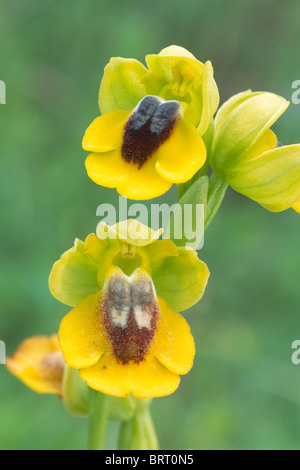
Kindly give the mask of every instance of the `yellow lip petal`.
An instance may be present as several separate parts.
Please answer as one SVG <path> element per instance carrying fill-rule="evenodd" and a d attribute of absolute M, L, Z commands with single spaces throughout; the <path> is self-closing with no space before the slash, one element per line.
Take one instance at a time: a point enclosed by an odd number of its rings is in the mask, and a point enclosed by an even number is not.
<path fill-rule="evenodd" d="M 118 184 L 126 184 L 126 179 L 128 179 L 129 165 L 123 159 L 121 155 L 120 150 L 115 150 L 115 151 L 103 153 L 93 153 L 88 156 L 86 160 L 86 168 L 88 175 L 96 184 L 107 187 L 112 188 L 116 188 Z"/>
<path fill-rule="evenodd" d="M 206 148 L 202 139 L 194 126 L 181 119 L 174 128 L 173 132 L 169 138 L 160 146 L 155 155 L 157 161 L 155 167 L 159 174 L 168 181 L 175 183 L 182 183 L 191 179 L 194 175 L 203 165 L 206 159 Z"/>
<path fill-rule="evenodd" d="M 111 188 L 116 188 L 119 194 L 130 199 L 139 200 L 149 199 L 160 196 L 170 189 L 172 183 L 168 182 L 158 174 L 155 168 L 155 161 L 153 157 L 146 162 L 140 170 L 134 163 L 129 163 L 124 160 L 119 149 L 114 151 L 105 153 L 94 153 L 89 155 L 86 160 L 86 168 L 88 175 L 93 181 L 99 185 Z"/>
<path fill-rule="evenodd" d="M 115 111 L 103 115 L 95 119 L 86 131 L 83 140 L 82 145 L 85 150 L 93 152 L 107 152 L 119 148 L 121 145 L 124 127 L 130 113 L 129 111 Z"/>
<path fill-rule="evenodd" d="M 131 361 L 124 365 L 116 359 L 110 341 L 105 341 L 105 352 L 99 361 L 91 367 L 80 370 L 80 376 L 90 387 L 110 395 L 123 397 L 129 394 L 139 398 L 149 398 L 169 395 L 176 390 L 180 382 L 179 375 L 188 373 L 192 366 L 195 353 L 194 341 L 187 323 L 180 315 L 170 309 L 163 300 L 159 299 L 161 319 L 159 321 L 153 342 L 145 359 L 137 363 Z"/>
<path fill-rule="evenodd" d="M 97 293 L 85 299 L 67 315 L 62 320 L 59 331 L 59 343 L 66 363 L 71 367 L 78 369 L 92 366 L 97 363 L 104 352 L 108 341 L 103 327 L 102 318 L 99 307 L 101 293 Z"/>
<path fill-rule="evenodd" d="M 194 340 L 191 334 L 189 325 L 183 317 L 168 307 L 164 300 L 159 299 L 160 312 L 161 316 L 161 320 L 158 325 L 154 341 L 152 348 L 152 352 L 156 358 L 167 368 L 172 372 L 180 375 L 187 374 L 192 367 L 195 354 L 195 347 Z"/>
<path fill-rule="evenodd" d="M 130 199 L 139 200 L 144 200 L 157 197 L 168 191 L 172 185 L 172 183 L 168 181 L 162 176 L 159 175 L 155 167 L 155 163 L 156 153 L 139 169 L 138 166 L 132 163 L 123 162 L 127 165 L 128 171 L 126 177 L 121 180 L 117 185 L 117 190 L 119 194 Z"/>
<path fill-rule="evenodd" d="M 180 376 L 171 372 L 152 356 L 148 355 L 146 359 L 137 364 L 133 362 L 124 365 L 119 363 L 111 352 L 110 354 L 105 354 L 95 366 L 80 371 L 81 378 L 92 388 L 107 394 L 120 397 L 124 397 L 131 393 L 134 396 L 138 398 L 149 398 L 166 396 L 172 393 L 177 389 L 180 382 Z"/>

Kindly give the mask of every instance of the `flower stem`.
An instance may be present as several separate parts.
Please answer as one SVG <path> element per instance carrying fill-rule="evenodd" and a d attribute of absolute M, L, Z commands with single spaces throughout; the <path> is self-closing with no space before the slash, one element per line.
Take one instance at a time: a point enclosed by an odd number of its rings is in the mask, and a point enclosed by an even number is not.
<path fill-rule="evenodd" d="M 219 177 L 216 173 L 212 173 L 210 180 L 210 185 L 208 194 L 208 198 L 206 207 L 205 226 L 205 230 L 206 230 L 216 215 L 222 203 L 228 188 L 228 184 L 223 178 Z"/>
<path fill-rule="evenodd" d="M 152 418 L 149 408 L 144 409 L 142 418 L 144 424 L 146 437 L 148 444 L 147 450 L 159 450 L 159 444 L 156 432 Z"/>
<path fill-rule="evenodd" d="M 118 450 L 158 450 L 159 446 L 157 437 L 151 415 L 148 407 L 141 410 L 137 410 L 132 419 L 123 422 L 121 425 L 118 444 Z"/>
<path fill-rule="evenodd" d="M 105 450 L 106 446 L 107 427 L 109 415 L 109 396 L 102 393 L 94 390 L 90 390 L 89 411 L 90 420 L 89 433 L 89 450 Z"/>

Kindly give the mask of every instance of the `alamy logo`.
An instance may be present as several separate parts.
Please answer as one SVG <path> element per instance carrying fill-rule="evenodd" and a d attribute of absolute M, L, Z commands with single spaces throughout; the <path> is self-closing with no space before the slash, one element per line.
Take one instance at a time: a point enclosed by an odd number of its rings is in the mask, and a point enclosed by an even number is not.
<path fill-rule="evenodd" d="M 298 105 L 300 104 L 300 80 L 295 80 L 292 84 L 292 89 L 293 89 L 297 90 L 292 94 L 291 100 L 293 104 Z"/>
<path fill-rule="evenodd" d="M 291 348 L 295 350 L 293 354 L 291 359 L 293 364 L 295 365 L 299 365 L 300 363 L 300 340 L 295 340 L 292 344 Z"/>
<path fill-rule="evenodd" d="M 198 250 L 202 248 L 204 244 L 204 204 L 187 204 L 181 205 L 177 203 L 170 206 L 166 203 L 162 204 L 150 204 L 150 206 L 140 203 L 136 203 L 129 205 L 126 197 L 119 197 L 119 206 L 117 211 L 114 205 L 108 203 L 99 205 L 97 209 L 96 215 L 101 218 L 97 228 L 97 233 L 98 237 L 103 239 L 112 238 L 113 234 L 110 232 L 102 230 L 104 224 L 110 226 L 114 225 L 119 221 L 124 221 L 129 219 L 133 219 L 152 229 L 154 233 L 162 227 L 163 231 L 162 238 L 170 238 L 174 240 L 179 240 L 181 245 Z M 143 234 L 139 230 L 139 226 L 133 222 L 128 228 L 130 237 L 134 239 L 142 238 Z"/>
<path fill-rule="evenodd" d="M 2 363 L 2 365 L 6 364 L 6 347 L 4 342 L 0 340 L 0 366 Z"/>
<path fill-rule="evenodd" d="M 0 104 L 6 104 L 6 86 L 4 81 L 0 80 Z"/>

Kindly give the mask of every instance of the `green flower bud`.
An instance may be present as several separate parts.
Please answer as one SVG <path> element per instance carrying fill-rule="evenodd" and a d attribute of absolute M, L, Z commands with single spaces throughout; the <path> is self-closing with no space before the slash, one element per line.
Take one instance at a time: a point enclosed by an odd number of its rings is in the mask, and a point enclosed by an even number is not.
<path fill-rule="evenodd" d="M 257 202 L 270 211 L 279 212 L 294 206 L 300 199 L 300 145 L 294 145 L 277 147 L 277 138 L 270 128 L 287 108 L 289 104 L 283 97 L 270 93 L 254 93 L 248 91 L 234 96 L 223 105 L 216 116 L 214 137 L 211 160 L 211 165 L 216 173 L 220 177 L 235 190 Z"/>

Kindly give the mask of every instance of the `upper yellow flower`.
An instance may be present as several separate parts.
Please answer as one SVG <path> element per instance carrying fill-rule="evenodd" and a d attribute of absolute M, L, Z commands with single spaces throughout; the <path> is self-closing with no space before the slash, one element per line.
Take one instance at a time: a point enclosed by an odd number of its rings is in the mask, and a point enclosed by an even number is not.
<path fill-rule="evenodd" d="M 106 67 L 100 88 L 99 105 L 102 116 L 96 119 L 88 129 L 83 140 L 83 148 L 93 153 L 86 160 L 87 172 L 91 179 L 100 185 L 117 189 L 121 195 L 134 199 L 149 199 L 165 193 L 173 183 L 183 183 L 191 179 L 204 164 L 206 157 L 206 149 L 201 137 L 205 134 L 211 124 L 219 103 L 218 89 L 213 77 L 213 69 L 210 62 L 204 64 L 199 61 L 186 49 L 176 46 L 163 49 L 158 55 L 152 54 L 145 57 L 148 68 L 135 59 L 113 58 Z"/>
<path fill-rule="evenodd" d="M 195 351 L 193 339 L 188 324 L 175 310 L 181 311 L 195 304 L 203 295 L 209 276 L 207 266 L 199 260 L 195 251 L 187 248 L 178 248 L 169 240 L 157 240 L 161 232 L 154 232 L 139 223 L 138 237 L 133 236 L 131 221 L 126 221 L 106 230 L 113 237 L 103 240 L 91 234 L 84 243 L 77 240 L 74 247 L 68 251 L 54 264 L 49 281 L 50 290 L 58 300 L 75 307 L 62 321 L 59 332 L 60 346 L 66 363 L 72 368 L 79 369 L 81 377 L 90 387 L 108 394 L 121 397 L 131 394 L 139 398 L 148 398 L 167 395 L 175 391 L 179 384 L 181 375 L 187 373 L 192 366 Z M 103 235 L 104 225 L 98 229 L 99 236 Z"/>

